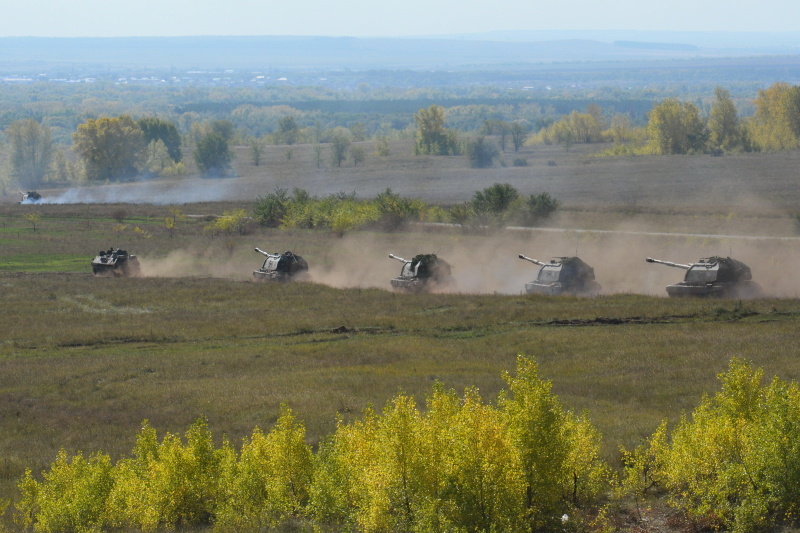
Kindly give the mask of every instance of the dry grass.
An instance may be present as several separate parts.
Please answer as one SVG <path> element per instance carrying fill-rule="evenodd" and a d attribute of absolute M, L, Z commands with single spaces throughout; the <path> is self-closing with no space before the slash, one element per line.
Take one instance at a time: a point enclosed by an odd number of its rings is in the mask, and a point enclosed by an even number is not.
<path fill-rule="evenodd" d="M 797 289 L 800 283 L 793 243 L 765 237 L 793 235 L 794 228 L 767 201 L 729 206 L 715 202 L 698 212 L 681 204 L 683 193 L 665 197 L 662 207 L 648 206 L 670 183 L 606 205 L 603 199 L 609 192 L 587 172 L 584 176 L 601 193 L 597 205 L 582 205 L 578 184 L 559 184 L 574 199 L 552 224 L 629 231 L 675 231 L 766 236 L 760 239 L 532 231 L 470 236 L 449 230 L 395 234 L 356 233 L 340 238 L 318 232 L 257 229 L 254 234 L 210 237 L 203 231 L 209 217 L 249 202 L 199 203 L 181 206 L 190 216 L 171 238 L 164 222 L 169 206 L 126 205 L 122 224 L 118 220 L 119 205 L 0 205 L 0 430 L 0 498 L 10 498 L 23 468 L 44 469 L 62 446 L 71 452 L 103 450 L 117 456 L 128 452 L 144 418 L 160 431 L 183 432 L 195 417 L 206 416 L 215 434 L 238 442 L 256 426 L 267 427 L 276 419 L 280 402 L 288 402 L 307 425 L 312 442 L 333 431 L 336 413 L 355 418 L 366 405 L 380 406 L 400 390 L 422 399 L 437 379 L 458 390 L 474 385 L 491 401 L 503 387 L 502 372 L 513 369 L 517 353 L 533 355 L 567 407 L 587 411 L 604 436 L 605 456 L 616 461 L 619 446 L 633 447 L 664 418 L 672 420 L 694 407 L 701 395 L 717 389 L 716 376 L 735 355 L 789 381 L 800 378 Z M 255 172 L 233 181 L 251 197 L 279 185 L 308 187 L 313 194 L 357 188 L 363 197 L 390 186 L 402 194 L 420 190 L 409 184 L 452 164 L 451 179 L 430 177 L 428 196 L 454 202 L 482 186 L 519 179 L 536 192 L 540 183 L 556 182 L 563 167 L 601 170 L 608 183 L 626 182 L 632 174 L 613 177 L 611 170 L 640 162 L 611 165 L 575 152 L 553 167 L 497 168 L 480 178 L 454 160 L 409 159 L 410 182 L 392 183 L 398 174 L 365 171 L 321 169 L 317 181 L 277 172 L 278 159 L 268 163 L 270 178 L 254 189 Z M 685 262 L 731 250 L 748 263 L 770 298 L 745 302 L 666 299 L 663 287 L 681 278 L 680 271 L 644 263 L 645 255 Z M 536 272 L 517 253 L 543 258 L 575 252 L 594 266 L 605 293 L 592 299 L 532 297 L 519 293 Z M 411 255 L 435 250 L 454 265 L 460 293 L 398 295 L 385 290 L 400 267 L 385 254 Z M 310 261 L 314 283 L 280 285 L 252 283 L 249 272 L 261 265 L 253 246 L 274 251 L 292 248 Z M 119 245 L 140 256 L 146 278 L 92 278 L 88 264 L 97 250 Z M 757 198 L 775 196 L 784 170 L 797 154 L 779 157 Z M 33 208 L 43 215 L 36 232 L 22 217 Z M 677 168 L 701 159 L 678 158 Z M 297 146 L 291 162 L 302 160 L 303 150 Z M 561 157 L 542 149 L 542 159 Z M 734 158 L 708 158 L 714 165 Z"/>
<path fill-rule="evenodd" d="M 6 497 L 24 467 L 45 468 L 60 447 L 84 451 L 103 450 L 116 455 L 128 452 L 142 419 L 148 419 L 161 431 L 182 432 L 196 416 L 207 416 L 216 435 L 226 434 L 236 443 L 256 426 L 268 427 L 276 418 L 280 402 L 288 402 L 308 426 L 312 441 L 332 432 L 337 412 L 352 418 L 368 405 L 380 406 L 400 390 L 422 399 L 437 379 L 458 390 L 475 385 L 491 400 L 503 386 L 501 372 L 513 369 L 516 353 L 535 355 L 560 398 L 573 409 L 588 411 L 605 436 L 606 453 L 613 461 L 620 446 L 632 447 L 665 417 L 673 420 L 716 386 L 715 375 L 724 370 L 731 355 L 745 357 L 783 379 L 797 379 L 800 369 L 795 359 L 800 308 L 796 300 L 721 301 L 679 300 L 623 294 L 584 299 L 535 297 L 517 294 L 398 294 L 371 288 L 335 288 L 317 283 L 265 284 L 214 277 L 93 278 L 89 273 L 3 273 L 0 280 L 4 297 L 0 303 L 0 409 L 3 431 L 1 476 Z M 302 234 L 309 248 L 325 249 L 327 236 Z"/>
<path fill-rule="evenodd" d="M 560 146 L 524 146 L 519 153 L 509 152 L 502 155 L 502 162 L 489 169 L 471 169 L 465 156 L 414 156 L 412 140 L 391 141 L 391 153 L 388 157 L 374 156 L 374 142 L 362 142 L 368 159 L 355 168 L 348 160 L 340 168 L 331 164 L 328 145 L 323 145 L 323 160 L 318 168 L 313 144 L 286 146 L 265 145 L 262 163 L 258 166 L 252 165 L 249 146 L 236 146 L 233 177 L 222 179 L 199 179 L 195 177 L 97 187 L 94 196 L 106 202 L 133 197 L 143 202 L 179 203 L 209 201 L 212 209 L 220 210 L 216 202 L 247 202 L 280 188 L 300 187 L 318 196 L 355 191 L 362 198 L 372 197 L 388 188 L 400 194 L 446 204 L 468 201 L 475 192 L 496 183 L 510 183 L 525 195 L 546 192 L 558 199 L 570 210 L 623 212 L 626 216 L 656 212 L 655 224 L 682 224 L 681 220 L 694 219 L 689 227 L 702 232 L 708 223 L 720 218 L 746 229 L 750 218 L 767 218 L 792 216 L 800 202 L 795 170 L 800 162 L 800 152 L 733 154 L 716 157 L 708 155 L 682 156 L 596 157 L 607 145 L 574 145 L 568 151 Z M 528 159 L 528 167 L 515 167 L 511 162 L 518 157 Z M 63 189 L 40 190 L 48 198 L 61 194 Z M 786 227 L 763 227 L 771 232 L 795 229 L 790 225 Z M 19 195 L 10 193 L 1 202 L 19 201 Z M 291 160 L 285 157 L 290 148 L 293 154 Z"/>

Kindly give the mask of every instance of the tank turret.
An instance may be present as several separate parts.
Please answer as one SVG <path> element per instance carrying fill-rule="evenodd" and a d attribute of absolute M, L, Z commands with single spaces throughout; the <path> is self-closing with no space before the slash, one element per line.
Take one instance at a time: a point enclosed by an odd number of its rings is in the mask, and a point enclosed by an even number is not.
<path fill-rule="evenodd" d="M 91 263 L 93 274 L 97 276 L 114 276 L 119 277 L 140 275 L 140 265 L 137 257 L 124 250 L 111 248 L 107 251 L 100 251 Z"/>
<path fill-rule="evenodd" d="M 390 253 L 389 257 L 403 263 L 399 276 L 391 280 L 392 288 L 414 292 L 418 292 L 436 287 L 450 286 L 453 282 L 450 265 L 435 254 L 421 254 L 414 256 L 410 261 Z"/>
<path fill-rule="evenodd" d="M 550 262 L 544 262 L 519 254 L 519 258 L 540 266 L 537 279 L 524 285 L 527 293 L 553 295 L 565 294 L 580 295 L 589 295 L 598 293 L 602 288 L 600 284 L 595 281 L 594 269 L 579 258 L 574 256 L 553 258 Z"/>
<path fill-rule="evenodd" d="M 745 263 L 729 257 L 714 256 L 702 258 L 697 263 L 683 264 L 646 257 L 646 262 L 661 264 L 686 270 L 684 281 L 665 287 L 669 297 L 695 296 L 704 297 L 747 298 L 758 297 L 761 293 L 761 287 L 752 280 L 751 270 Z"/>
<path fill-rule="evenodd" d="M 265 259 L 261 268 L 252 272 L 255 281 L 288 281 L 301 278 L 307 276 L 308 266 L 306 261 L 300 256 L 288 251 L 281 253 L 270 254 L 256 247 L 255 251 L 265 256 Z"/>

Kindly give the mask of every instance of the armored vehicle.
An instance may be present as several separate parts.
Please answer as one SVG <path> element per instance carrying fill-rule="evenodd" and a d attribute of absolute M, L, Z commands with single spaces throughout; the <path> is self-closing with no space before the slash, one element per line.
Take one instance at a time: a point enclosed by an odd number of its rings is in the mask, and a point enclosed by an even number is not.
<path fill-rule="evenodd" d="M 399 276 L 391 280 L 392 288 L 414 292 L 418 292 L 436 287 L 445 287 L 453 283 L 450 265 L 435 254 L 421 254 L 414 256 L 410 261 L 389 253 L 389 257 L 403 263 Z"/>
<path fill-rule="evenodd" d="M 255 251 L 265 256 L 264 263 L 260 269 L 253 271 L 253 277 L 255 281 L 279 281 L 283 282 L 302 277 L 307 274 L 308 268 L 307 262 L 300 256 L 288 251 L 281 253 L 270 254 L 256 247 Z"/>
<path fill-rule="evenodd" d="M 140 273 L 140 265 L 137 257 L 124 250 L 111 248 L 107 251 L 100 251 L 92 262 L 92 270 L 94 275 L 101 276 L 115 276 L 119 277 L 128 276 L 138 276 Z"/>
<path fill-rule="evenodd" d="M 646 257 L 647 262 L 661 264 L 686 270 L 684 281 L 679 283 L 667 286 L 666 291 L 670 297 L 696 296 L 701 297 L 748 298 L 758 297 L 761 293 L 760 285 L 752 281 L 751 270 L 747 265 L 737 260 L 727 257 L 712 256 L 707 258 L 701 258 L 697 263 L 683 264 Z"/>
<path fill-rule="evenodd" d="M 22 196 L 22 200 L 21 200 L 20 204 L 37 204 L 41 202 L 42 198 L 41 194 L 36 191 L 28 191 L 26 192 L 21 192 Z"/>
<path fill-rule="evenodd" d="M 602 288 L 600 284 L 595 281 L 594 269 L 578 257 L 557 257 L 548 262 L 541 261 L 519 254 L 519 258 L 541 266 L 538 273 L 537 279 L 525 284 L 525 289 L 527 293 L 554 295 L 564 294 L 581 295 L 589 295 L 598 293 Z"/>

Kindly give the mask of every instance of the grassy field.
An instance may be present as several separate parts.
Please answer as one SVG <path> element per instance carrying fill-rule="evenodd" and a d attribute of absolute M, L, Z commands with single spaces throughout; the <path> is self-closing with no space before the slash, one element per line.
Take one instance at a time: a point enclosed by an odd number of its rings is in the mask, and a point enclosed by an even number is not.
<path fill-rule="evenodd" d="M 448 204 L 469 201 L 475 192 L 496 183 L 510 183 L 524 195 L 547 192 L 572 210 L 619 210 L 633 214 L 644 209 L 679 218 L 709 214 L 730 218 L 758 215 L 771 217 L 794 214 L 800 201 L 795 170 L 800 162 L 800 152 L 729 154 L 718 157 L 708 155 L 680 156 L 598 157 L 598 153 L 612 145 L 574 145 L 567 150 L 560 146 L 523 146 L 519 153 L 506 152 L 491 169 L 471 169 L 465 156 L 414 156 L 412 140 L 398 140 L 390 142 L 390 156 L 374 155 L 374 141 L 361 142 L 367 159 L 354 168 L 348 159 L 339 167 L 331 163 L 329 147 L 324 144 L 319 165 L 316 160 L 315 145 L 265 145 L 259 167 L 253 165 L 249 146 L 235 146 L 232 176 L 225 179 L 198 179 L 191 156 L 192 147 L 183 147 L 190 175 L 183 179 L 99 186 L 88 190 L 75 190 L 61 199 L 68 201 L 170 203 L 235 201 L 245 202 L 273 191 L 276 187 L 303 188 L 316 195 L 357 192 L 361 198 L 372 197 L 388 188 L 402 195 Z M 21 196 L 10 187 L 0 199 L 0 203 L 17 202 Z M 45 189 L 41 191 L 50 201 L 64 194 L 64 189 Z M 527 166 L 514 166 L 513 159 L 525 159 Z"/>
<path fill-rule="evenodd" d="M 197 416 L 207 417 L 213 433 L 238 443 L 257 426 L 268 428 L 276 420 L 281 402 L 287 402 L 307 425 L 312 443 L 333 431 L 337 414 L 352 419 L 370 404 L 379 407 L 401 390 L 422 400 L 437 380 L 459 391 L 474 385 L 491 402 L 503 387 L 502 372 L 513 370 L 516 354 L 532 354 L 566 406 L 587 413 L 603 434 L 605 456 L 617 465 L 620 447 L 634 447 L 665 418 L 673 421 L 718 387 L 715 375 L 726 370 L 730 357 L 746 357 L 770 376 L 799 379 L 800 308 L 795 229 L 789 215 L 766 203 L 691 210 L 681 204 L 682 195 L 666 197 L 659 207 L 647 207 L 658 193 L 644 189 L 634 200 L 620 196 L 614 205 L 570 203 L 545 228 L 470 235 L 453 228 L 422 228 L 404 233 L 353 232 L 341 238 L 323 232 L 256 229 L 250 234 L 212 237 L 203 229 L 214 216 L 235 207 L 251 208 L 253 201 L 235 200 L 180 205 L 187 217 L 171 236 L 164 222 L 171 207 L 147 204 L 0 205 L 0 498 L 13 498 L 15 483 L 27 466 L 37 472 L 48 466 L 62 446 L 70 452 L 102 450 L 118 457 L 129 452 L 144 418 L 160 432 L 182 433 Z M 759 300 L 667 300 L 663 286 L 681 280 L 682 271 L 643 262 L 647 255 L 686 263 L 706 255 L 729 254 L 748 262 L 767 295 Z M 595 270 L 604 293 L 594 298 L 542 297 L 521 294 L 525 282 L 536 277 L 533 266 L 515 258 L 518 253 L 545 259 L 577 251 Z M 389 292 L 389 280 L 399 272 L 399 264 L 387 258 L 388 251 L 403 256 L 435 251 L 453 265 L 458 287 L 451 293 L 409 295 Z M 294 250 L 309 261 L 313 282 L 280 285 L 252 283 L 250 274 L 262 261 L 254 246 L 271 251 Z M 141 258 L 143 278 L 95 278 L 89 273 L 92 256 L 109 246 L 124 247 Z M 775 195 L 776 173 L 755 196 Z M 613 173 L 596 178 L 599 189 L 615 180 Z M 38 213 L 35 231 L 25 214 Z M 461 189 L 480 188 L 477 178 Z M 798 154 L 781 156 L 787 166 Z"/>

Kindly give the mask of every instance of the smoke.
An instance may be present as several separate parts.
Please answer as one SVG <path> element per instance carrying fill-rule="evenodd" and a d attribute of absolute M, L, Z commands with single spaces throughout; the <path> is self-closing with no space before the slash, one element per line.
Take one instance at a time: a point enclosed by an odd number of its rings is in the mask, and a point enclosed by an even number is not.
<path fill-rule="evenodd" d="M 43 196 L 38 203 L 57 204 L 111 203 L 150 204 L 165 205 L 219 201 L 227 199 L 232 191 L 236 186 L 236 178 L 213 179 L 185 178 L 180 180 L 106 185 L 81 188 L 72 188 L 54 196 Z"/>

